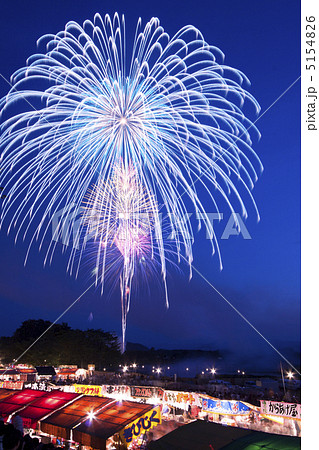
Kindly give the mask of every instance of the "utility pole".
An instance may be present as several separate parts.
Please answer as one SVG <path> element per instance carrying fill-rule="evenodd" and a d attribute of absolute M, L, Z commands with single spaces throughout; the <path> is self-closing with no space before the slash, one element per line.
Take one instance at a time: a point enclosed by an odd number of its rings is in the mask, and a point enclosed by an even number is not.
<path fill-rule="evenodd" d="M 282 362 L 280 362 L 281 369 L 282 381 L 283 383 L 284 395 L 286 395 L 286 391 L 284 377 L 283 373 Z"/>

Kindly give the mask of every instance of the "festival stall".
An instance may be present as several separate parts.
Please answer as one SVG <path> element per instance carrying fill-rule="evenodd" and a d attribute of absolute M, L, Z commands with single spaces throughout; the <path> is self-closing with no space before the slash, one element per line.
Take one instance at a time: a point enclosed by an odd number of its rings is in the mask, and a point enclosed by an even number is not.
<path fill-rule="evenodd" d="M 59 368 L 59 369 L 56 374 L 58 380 L 64 380 L 62 381 L 70 380 L 75 381 L 77 377 L 77 374 L 78 370 L 75 366 L 75 368 L 69 367 L 71 368 Z"/>
<path fill-rule="evenodd" d="M 15 392 L 13 391 L 12 390 L 3 388 L 4 389 L 0 389 L 0 401 L 5 399 L 12 395 Z"/>
<path fill-rule="evenodd" d="M 155 387 L 139 386 L 130 386 L 130 392 L 131 398 L 135 400 L 144 401 L 145 403 L 156 404 L 161 403 L 163 399 L 164 392 L 162 388 Z"/>
<path fill-rule="evenodd" d="M 46 394 L 45 392 L 28 389 L 24 389 L 23 391 L 17 392 L 10 396 L 0 400 L 0 417 L 4 418 L 5 422 L 13 413 L 16 413 L 25 407 Z"/>
<path fill-rule="evenodd" d="M 240 425 L 255 417 L 255 413 L 259 414 L 259 408 L 248 403 L 240 401 L 234 400 L 221 400 L 217 398 L 206 396 L 201 395 L 202 403 L 202 413 L 200 418 L 206 417 L 210 420 L 216 422 L 220 422 L 225 425 L 237 426 Z"/>
<path fill-rule="evenodd" d="M 41 381 L 45 380 L 49 381 L 53 380 L 56 376 L 56 372 L 53 366 L 37 366 L 35 367 L 37 374 L 37 381 Z"/>
<path fill-rule="evenodd" d="M 206 397 L 202 396 L 202 408 L 204 412 L 225 415 L 245 415 L 250 413 L 251 409 L 251 405 L 244 402 L 233 400 L 221 400 L 217 398 L 210 397 Z"/>
<path fill-rule="evenodd" d="M 75 385 L 63 387 L 64 390 L 95 396 L 110 397 L 119 401 L 137 401 L 153 405 L 162 405 L 162 417 L 167 421 L 174 421 L 180 423 L 191 420 L 208 418 L 208 420 L 221 423 L 225 425 L 229 425 L 256 429 L 264 427 L 267 431 L 272 432 L 277 429 L 275 425 L 280 425 L 280 432 L 295 435 L 300 435 L 301 429 L 300 419 L 298 413 L 300 410 L 300 405 L 291 404 L 288 415 L 282 415 L 285 407 L 287 412 L 287 404 L 275 402 L 264 402 L 265 407 L 262 415 L 259 407 L 246 402 L 234 400 L 223 400 L 204 394 L 190 392 L 167 390 L 158 387 L 150 386 L 104 385 Z M 266 408 L 268 404 L 271 411 Z M 294 412 L 296 407 L 297 414 Z M 277 411 L 276 415 L 273 411 Z"/>
<path fill-rule="evenodd" d="M 57 390 L 49 392 L 26 389 L 17 393 L 6 390 L 0 390 L 0 414 L 4 416 L 6 420 L 16 414 L 22 418 L 24 429 L 32 428 L 48 439 L 62 439 L 80 444 L 94 449 L 109 448 L 106 446 L 114 446 L 119 449 L 130 449 L 141 448 L 147 433 L 156 426 L 161 424 L 161 407 L 129 401 L 120 401 L 115 399 L 95 396 L 84 396 L 80 393 L 70 393 Z"/>
<path fill-rule="evenodd" d="M 120 401 L 110 398 L 105 398 L 94 396 L 83 396 L 67 406 L 41 420 L 40 427 L 41 432 L 60 439 L 79 443 L 84 446 L 96 449 L 112 447 L 112 448 L 127 449 L 142 448 L 142 442 L 146 433 L 156 426 L 161 423 L 161 414 L 160 407 L 127 401 Z"/>
<path fill-rule="evenodd" d="M 56 391 L 48 392 L 44 393 L 44 395 L 32 402 L 26 407 L 18 412 L 19 416 L 23 418 L 23 427 L 36 429 L 38 422 L 52 413 L 78 398 L 79 396 L 78 394 L 68 393 L 60 391 L 54 390 Z"/>
<path fill-rule="evenodd" d="M 94 445 L 112 445 L 118 448 L 142 448 L 145 435 L 149 439 L 152 434 L 160 438 L 182 424 L 198 418 L 236 427 L 241 427 L 281 434 L 300 436 L 301 430 L 301 405 L 263 400 L 260 408 L 245 402 L 236 400 L 222 400 L 199 393 L 165 390 L 157 387 L 116 385 L 73 385 L 65 387 L 73 392 L 61 391 L 55 388 L 52 392 L 47 391 L 28 389 L 17 391 L 1 388 L 0 393 L 0 416 L 7 420 L 16 415 L 22 416 L 24 428 L 37 429 L 48 436 L 64 439 L 95 448 Z M 150 432 L 153 427 L 160 424 L 157 428 Z"/>
<path fill-rule="evenodd" d="M 294 435 L 299 436 L 301 432 L 301 405 L 296 403 L 289 403 L 273 401 L 261 400 L 260 403 L 260 411 L 261 417 L 270 421 L 275 422 L 279 424 L 288 430 L 290 430 L 290 434 Z"/>
<path fill-rule="evenodd" d="M 202 405 L 201 396 L 197 393 L 173 391 L 171 390 L 164 390 L 163 395 L 163 405 L 162 414 L 167 417 L 175 417 L 187 413 L 190 418 L 198 418 L 198 415 L 201 410 Z"/>
<path fill-rule="evenodd" d="M 219 449 L 236 439 L 251 433 L 251 431 L 233 427 L 225 427 L 219 424 L 198 420 L 180 427 L 157 440 L 149 443 L 147 448 L 150 450 L 178 450 L 182 449 L 186 450 L 203 449 Z"/>
<path fill-rule="evenodd" d="M 272 401 L 261 400 L 260 402 L 261 404 L 260 411 L 262 415 L 269 417 L 279 417 L 291 419 L 301 420 L 301 405 L 294 403 L 288 403 Z"/>
<path fill-rule="evenodd" d="M 147 448 L 150 450 L 182 450 L 206 449 L 237 450 L 252 449 L 256 450 L 260 449 L 289 450 L 300 450 L 300 438 L 288 436 L 277 435 L 233 427 L 226 427 L 216 423 L 202 421 L 198 421 L 192 422 L 177 429 L 157 440 L 149 443 Z"/>
<path fill-rule="evenodd" d="M 120 439 L 124 444 L 124 448 L 132 449 L 140 449 L 146 445 L 147 441 L 147 434 L 155 427 L 161 424 L 161 410 L 159 406 L 153 408 L 142 415 L 126 426 L 120 433 Z"/>
<path fill-rule="evenodd" d="M 115 445 L 117 449 L 123 449 L 127 448 L 132 449 L 137 445 L 141 445 L 137 441 L 149 430 L 161 423 L 161 415 L 159 406 L 154 408 L 150 405 L 143 404 L 126 401 L 111 404 L 98 413 L 93 417 L 89 418 L 73 430 L 73 440 L 94 449 L 104 449 L 108 444 Z M 107 441 L 111 438 L 109 443 Z"/>
<path fill-rule="evenodd" d="M 0 380 L 5 381 L 19 381 L 20 379 L 20 371 L 16 369 L 0 369 Z"/>
<path fill-rule="evenodd" d="M 252 431 L 246 435 L 223 447 L 221 450 L 245 450 L 245 449 L 249 450 L 253 449 L 254 450 L 301 450 L 301 439 L 298 437 L 287 436 L 285 435 L 271 434 L 263 432 Z"/>
<path fill-rule="evenodd" d="M 92 418 L 95 414 L 108 405 L 114 402 L 114 399 L 95 397 L 93 398 L 89 396 L 82 396 L 70 404 L 57 411 L 41 421 L 40 428 L 42 432 L 66 440 L 72 440 L 72 429 L 87 419 L 89 415 Z"/>
<path fill-rule="evenodd" d="M 19 368 L 20 374 L 20 381 L 25 382 L 35 382 L 37 377 L 37 370 L 31 367 L 21 367 L 23 368 Z"/>

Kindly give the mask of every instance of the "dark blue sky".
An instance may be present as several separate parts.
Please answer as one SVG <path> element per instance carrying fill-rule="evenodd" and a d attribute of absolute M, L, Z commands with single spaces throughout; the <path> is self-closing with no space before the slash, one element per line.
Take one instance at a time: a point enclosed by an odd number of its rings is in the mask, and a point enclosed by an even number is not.
<path fill-rule="evenodd" d="M 248 203 L 249 217 L 246 224 L 252 239 L 244 240 L 241 235 L 220 242 L 224 268 L 220 273 L 217 257 L 211 257 L 209 244 L 202 233 L 196 236 L 194 265 L 268 339 L 288 358 L 294 358 L 300 339 L 300 80 L 257 122 L 262 138 L 253 145 L 265 168 L 254 190 L 254 196 L 260 210 L 261 220 L 258 225 L 252 205 Z M 199 28 L 208 42 L 220 48 L 226 56 L 225 63 L 243 71 L 251 81 L 250 90 L 265 111 L 300 75 L 300 41 L 299 34 L 300 6 L 298 1 L 281 0 L 205 1 L 197 0 L 148 2 L 144 1 L 44 1 L 27 2 L 8 1 L 1 7 L 0 28 L 0 72 L 7 80 L 15 70 L 24 65 L 26 58 L 36 51 L 36 41 L 42 34 L 59 32 L 68 20 L 82 21 L 93 18 L 94 13 L 125 13 L 127 26 L 133 29 L 140 15 L 144 22 L 153 16 L 158 16 L 165 30 L 171 35 L 184 25 L 191 24 Z M 149 296 L 143 293 L 133 300 L 128 322 L 127 339 L 156 347 L 178 348 L 201 347 L 225 349 L 235 352 L 239 360 L 246 361 L 258 357 L 257 364 L 273 355 L 276 362 L 280 361 L 273 350 L 195 273 L 193 279 L 189 284 L 187 273 L 178 275 L 172 273 L 169 279 L 170 301 L 171 307 L 167 311 L 157 289 Z M 9 335 L 24 319 L 37 318 L 53 320 L 89 286 L 87 276 L 74 280 L 65 273 L 66 259 L 58 254 L 51 267 L 42 268 L 43 254 L 33 251 L 26 267 L 23 264 L 27 246 L 20 241 L 14 246 L 14 236 L 0 230 L 0 275 L 1 335 Z M 75 328 L 99 327 L 120 332 L 120 305 L 118 293 L 106 299 L 91 289 L 63 319 Z M 0 96 L 5 95 L 8 89 L 6 82 L 0 76 Z M 217 233 L 222 234 L 222 226 L 218 226 Z M 87 321 L 92 311 L 93 321 Z M 224 209 L 225 218 L 229 217 L 228 211 Z"/>

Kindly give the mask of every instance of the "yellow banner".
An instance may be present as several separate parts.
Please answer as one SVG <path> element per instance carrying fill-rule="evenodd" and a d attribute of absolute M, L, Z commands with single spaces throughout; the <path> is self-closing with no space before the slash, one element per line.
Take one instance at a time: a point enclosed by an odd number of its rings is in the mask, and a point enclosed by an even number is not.
<path fill-rule="evenodd" d="M 4 382 L 0 382 L 0 388 L 13 389 L 17 389 L 22 390 L 24 382 L 22 381 L 2 381 Z"/>
<path fill-rule="evenodd" d="M 102 386 L 94 385 L 74 385 L 75 391 L 75 393 L 87 395 L 98 396 L 102 396 Z"/>
<path fill-rule="evenodd" d="M 155 427 L 161 423 L 161 410 L 159 406 L 157 406 L 143 415 L 127 426 L 121 431 L 120 436 L 123 442 L 127 445 L 131 443 L 133 439 L 137 438 L 141 435 Z"/>

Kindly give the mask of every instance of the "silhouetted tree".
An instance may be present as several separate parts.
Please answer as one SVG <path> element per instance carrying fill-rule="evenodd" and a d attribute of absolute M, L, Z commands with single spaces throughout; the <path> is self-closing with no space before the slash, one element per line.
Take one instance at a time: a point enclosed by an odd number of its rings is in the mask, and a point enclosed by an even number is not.
<path fill-rule="evenodd" d="M 36 365 L 41 365 L 48 364 L 52 365 L 67 364 L 75 364 L 84 367 L 90 363 L 95 364 L 97 369 L 103 368 L 110 363 L 116 362 L 120 356 L 118 337 L 113 332 L 106 332 L 100 329 L 97 330 L 91 329 L 84 331 L 77 329 L 71 329 L 66 323 L 56 324 L 41 319 L 39 320 L 30 320 L 24 321 L 21 325 L 14 333 L 12 337 L 0 337 L 0 352 L 5 363 L 10 363 L 32 345 L 20 361 L 26 363 Z M 38 342 L 34 343 L 38 338 Z"/>

